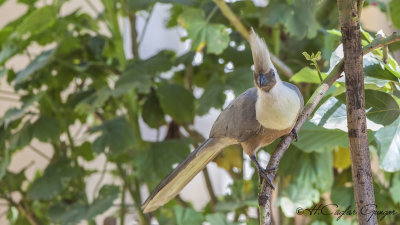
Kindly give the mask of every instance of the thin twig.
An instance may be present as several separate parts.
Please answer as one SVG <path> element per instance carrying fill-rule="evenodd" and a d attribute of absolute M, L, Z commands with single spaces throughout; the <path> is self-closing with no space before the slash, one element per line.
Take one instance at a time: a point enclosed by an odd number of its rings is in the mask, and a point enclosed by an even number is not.
<path fill-rule="evenodd" d="M 294 128 L 295 131 L 298 132 L 311 114 L 314 110 L 322 98 L 334 82 L 339 78 L 343 71 L 343 58 L 334 68 L 331 72 L 320 85 L 315 91 L 308 101 L 304 107 L 302 112 Z M 293 139 L 293 135 L 288 135 L 283 137 L 277 146 L 276 150 L 272 154 L 267 166 L 267 169 L 278 168 L 280 161 L 288 147 L 289 147 Z M 268 225 L 271 224 L 271 204 L 272 188 L 268 185 L 267 185 L 264 192 L 260 193 L 259 197 L 260 209 L 263 218 L 264 224 Z M 400 34 L 394 33 L 388 37 L 383 39 L 375 40 L 371 43 L 363 48 L 363 55 L 364 55 L 380 47 L 387 45 L 396 41 L 400 41 Z M 276 174 L 277 170 L 270 170 L 269 174 L 272 181 Z"/>
<path fill-rule="evenodd" d="M 108 160 L 106 159 L 104 163 L 102 171 L 99 179 L 96 184 L 94 188 L 93 195 L 95 195 L 97 193 L 98 193 L 100 186 L 104 179 L 105 175 L 106 171 L 107 173 L 107 168 Z M 96 198 L 93 196 L 93 200 L 94 199 Z"/>
<path fill-rule="evenodd" d="M 27 146 L 30 148 L 36 153 L 42 157 L 49 161 L 51 160 L 51 157 L 42 152 L 38 149 L 35 147 L 31 145 Z"/>
<path fill-rule="evenodd" d="M 242 24 L 240 20 L 237 16 L 230 8 L 225 1 L 226 0 L 213 0 L 215 4 L 219 7 L 222 13 L 230 22 L 233 27 L 247 40 L 248 40 L 249 36 L 249 32 L 247 28 Z M 275 56 L 271 54 L 271 60 L 277 69 L 281 71 L 283 75 L 284 75 L 289 78 L 293 76 L 293 72 L 285 63 Z"/>
<path fill-rule="evenodd" d="M 153 12 L 154 6 L 154 4 L 150 9 L 148 13 L 149 13 L 146 19 L 145 24 L 143 28 L 139 39 L 138 46 L 140 46 L 140 44 L 141 44 L 143 40 L 148 27 L 149 22 Z"/>

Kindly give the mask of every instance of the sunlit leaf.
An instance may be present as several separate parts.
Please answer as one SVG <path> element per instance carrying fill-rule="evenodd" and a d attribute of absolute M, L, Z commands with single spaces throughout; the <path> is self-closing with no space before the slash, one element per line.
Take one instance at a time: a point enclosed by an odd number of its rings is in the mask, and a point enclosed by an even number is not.
<path fill-rule="evenodd" d="M 192 41 L 192 50 L 202 51 L 203 46 L 207 46 L 207 52 L 216 54 L 220 54 L 227 47 L 229 43 L 229 35 L 227 31 L 227 27 L 222 24 L 212 24 L 208 22 L 205 18 L 204 12 L 200 9 L 188 8 L 183 11 L 183 12 L 179 17 L 178 21 L 188 32 L 188 36 Z"/>
<path fill-rule="evenodd" d="M 378 130 L 375 135 L 378 145 L 378 149 L 379 163 L 381 168 L 386 171 L 391 172 L 400 170 L 400 119 L 397 119 L 395 122 Z"/>
<path fill-rule="evenodd" d="M 335 149 L 334 154 L 334 161 L 333 165 L 335 168 L 346 169 L 351 166 L 350 153 L 350 149 L 339 146 Z"/>
<path fill-rule="evenodd" d="M 176 225 L 187 225 L 185 224 L 201 225 L 203 221 L 203 217 L 201 213 L 197 212 L 194 210 L 190 208 L 184 208 L 180 206 L 175 206 L 174 209 L 174 213 L 176 220 Z"/>
<path fill-rule="evenodd" d="M 317 70 L 313 69 L 312 69 L 309 67 L 305 67 L 302 69 L 294 75 L 291 79 L 291 81 L 298 83 L 314 83 L 318 84 L 321 83 Z M 324 73 L 321 73 L 323 79 L 324 79 L 328 76 Z"/>

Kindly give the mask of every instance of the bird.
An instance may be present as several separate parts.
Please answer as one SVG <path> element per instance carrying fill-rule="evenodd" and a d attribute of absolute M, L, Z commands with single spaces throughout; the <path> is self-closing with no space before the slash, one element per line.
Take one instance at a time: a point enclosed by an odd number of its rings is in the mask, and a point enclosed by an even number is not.
<path fill-rule="evenodd" d="M 304 101 L 302 95 L 297 87 L 290 83 L 282 81 L 279 76 L 276 69 L 271 61 L 269 52 L 265 41 L 257 35 L 252 28 L 249 35 L 249 43 L 251 48 L 254 65 L 254 83 L 255 87 L 250 88 L 241 94 L 222 111 L 212 126 L 209 137 L 170 173 L 154 190 L 143 204 L 142 209 L 145 214 L 154 211 L 175 197 L 193 178 L 197 174 L 226 147 L 235 144 L 241 144 L 243 150 L 250 158 L 255 165 L 260 179 L 260 185 L 263 179 L 274 189 L 274 185 L 268 176 L 268 170 L 263 168 L 259 163 L 256 156 L 257 151 L 261 148 L 270 144 L 276 139 L 292 133 L 297 140 L 297 133 L 293 129 L 299 115 L 304 105 Z"/>

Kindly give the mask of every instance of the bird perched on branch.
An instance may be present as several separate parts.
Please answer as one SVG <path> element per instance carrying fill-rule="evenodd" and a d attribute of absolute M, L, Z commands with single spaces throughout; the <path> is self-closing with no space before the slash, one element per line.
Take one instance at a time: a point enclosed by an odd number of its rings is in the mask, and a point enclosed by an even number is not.
<path fill-rule="evenodd" d="M 256 157 L 256 152 L 260 148 L 268 145 L 278 138 L 289 134 L 292 130 L 304 104 L 303 98 L 299 90 L 295 85 L 282 81 L 271 61 L 268 49 L 264 41 L 252 29 L 250 33 L 249 40 L 252 52 L 254 64 L 254 79 L 255 87 L 249 89 L 240 95 L 225 109 L 221 113 L 213 125 L 208 139 L 205 141 L 182 162 L 159 184 L 144 203 L 142 208 L 145 213 L 151 212 L 163 205 L 176 196 L 191 179 L 197 174 L 212 160 L 218 155 L 223 148 L 233 144 L 241 144 L 245 153 L 249 155 L 256 167 L 259 175 L 261 184 L 263 179 L 274 188 L 272 182 L 268 176 L 268 171 L 261 167 Z M 298 135 L 294 132 L 295 138 Z"/>

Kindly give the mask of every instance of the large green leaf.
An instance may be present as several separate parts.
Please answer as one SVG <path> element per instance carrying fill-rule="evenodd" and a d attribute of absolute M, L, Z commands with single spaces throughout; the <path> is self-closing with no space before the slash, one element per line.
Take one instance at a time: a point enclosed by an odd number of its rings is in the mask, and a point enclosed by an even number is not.
<path fill-rule="evenodd" d="M 173 61 L 175 56 L 175 52 L 164 50 L 149 58 L 145 60 L 135 60 L 129 63 L 126 68 L 122 75 L 116 83 L 115 88 L 115 94 L 119 95 L 128 91 L 132 88 L 136 89 L 138 93 L 149 93 L 152 83 L 152 79 L 161 73 L 170 70 L 174 63 Z"/>
<path fill-rule="evenodd" d="M 226 97 L 224 93 L 224 84 L 219 78 L 215 77 L 211 79 L 206 87 L 204 92 L 202 96 L 200 97 L 199 101 L 199 105 L 197 110 L 197 114 L 199 115 L 203 115 L 207 113 L 210 109 L 212 107 L 218 109 L 222 108 L 223 105 Z"/>
<path fill-rule="evenodd" d="M 278 23 L 283 24 L 286 31 L 292 36 L 298 39 L 302 39 L 305 37 L 311 38 L 315 37 L 320 26 L 314 15 L 313 9 L 314 9 L 316 1 L 301 0 L 295 1 L 285 1 L 276 0 L 269 2 L 268 6 L 262 15 L 261 19 L 261 23 L 269 25 L 274 26 Z"/>
<path fill-rule="evenodd" d="M 225 25 L 221 24 L 212 24 L 208 22 L 205 18 L 204 12 L 201 9 L 187 8 L 180 16 L 178 20 L 181 25 L 188 31 L 188 36 L 192 41 L 192 50 L 202 51 L 203 47 L 207 46 L 207 52 L 217 54 L 221 54 L 224 49 L 228 46 L 230 38 Z"/>
<path fill-rule="evenodd" d="M 63 190 L 69 186 L 69 182 L 76 177 L 79 173 L 79 169 L 75 167 L 71 167 L 70 163 L 65 160 L 61 160 L 48 166 L 41 177 L 37 178 L 28 189 L 27 193 L 29 197 L 35 200 L 48 200 L 54 198 Z"/>
<path fill-rule="evenodd" d="M 355 206 L 354 195 L 353 188 L 351 187 L 338 186 L 337 188 L 336 186 L 332 188 L 331 197 L 332 201 L 334 204 L 338 204 L 341 209 L 348 207 L 354 208 Z"/>
<path fill-rule="evenodd" d="M 399 79 L 400 75 L 397 71 L 392 70 L 389 66 L 385 65 L 384 63 L 371 53 L 370 53 L 365 56 L 364 57 L 363 61 L 364 75 L 367 76 L 385 80 L 389 80 L 398 82 L 398 77 Z"/>
<path fill-rule="evenodd" d="M 346 105 L 335 97 L 331 97 L 326 101 L 314 112 L 313 116 L 310 121 L 311 122 L 318 126 L 321 126 L 328 129 L 336 129 L 347 130 L 347 116 Z"/>
<path fill-rule="evenodd" d="M 144 104 L 142 110 L 142 115 L 143 119 L 149 127 L 153 128 L 157 128 L 164 124 L 165 124 L 165 115 L 160 105 L 159 99 L 158 98 L 154 91 L 152 91 L 149 95 Z"/>
<path fill-rule="evenodd" d="M 41 8 L 38 8 L 28 15 L 18 27 L 16 31 L 18 35 L 22 35 L 27 33 L 36 34 L 37 34 L 43 31 L 49 27 L 53 22 L 55 22 L 57 10 L 56 7 L 52 6 L 53 5 L 49 5 Z"/>
<path fill-rule="evenodd" d="M 389 125 L 398 118 L 400 114 L 400 110 L 398 105 L 396 101 L 390 94 L 383 92 L 375 90 L 365 90 L 365 96 L 367 115 L 366 113 L 368 119 L 376 123 L 384 125 Z M 333 129 L 338 128 L 342 130 L 346 130 L 347 124 L 347 114 L 345 102 L 346 97 L 344 93 L 335 97 L 331 97 L 318 108 L 310 121 L 311 122 L 319 126 L 323 126 L 324 128 Z"/>
<path fill-rule="evenodd" d="M 305 67 L 298 72 L 292 77 L 291 76 L 291 81 L 298 83 L 314 83 L 318 84 L 321 83 L 318 73 L 315 69 L 311 69 L 310 67 Z M 322 73 L 322 78 L 325 79 L 327 75 L 324 73 Z"/>
<path fill-rule="evenodd" d="M 386 93 L 374 90 L 365 90 L 365 97 L 367 114 L 367 118 L 376 123 L 384 125 L 388 125 L 392 123 L 399 117 L 400 113 L 399 105 L 397 103 L 391 95 Z"/>
<path fill-rule="evenodd" d="M 400 118 L 394 122 L 390 125 L 383 127 L 376 132 L 375 137 L 378 144 L 378 149 L 379 163 L 381 168 L 386 171 L 391 172 L 400 170 Z"/>
<path fill-rule="evenodd" d="M 157 90 L 157 94 L 162 108 L 165 113 L 170 115 L 175 121 L 181 124 L 189 123 L 193 121 L 195 112 L 194 99 L 193 95 L 182 86 L 177 84 L 169 84 L 165 83 L 160 85 L 160 86 Z"/>
<path fill-rule="evenodd" d="M 42 53 L 37 57 L 23 70 L 17 73 L 17 75 L 15 81 L 17 83 L 19 83 L 23 81 L 33 74 L 37 71 L 41 69 L 50 63 L 53 58 L 54 50 L 55 49 L 50 49 L 52 50 L 48 50 Z"/>
<path fill-rule="evenodd" d="M 394 203 L 399 204 L 400 202 L 400 194 L 399 196 L 400 190 L 400 174 L 398 173 L 391 175 L 393 176 L 392 180 L 393 179 L 392 185 L 389 190 L 390 192 L 391 197 Z"/>
<path fill-rule="evenodd" d="M 337 129 L 326 129 L 322 127 L 312 124 L 314 123 L 306 122 L 303 126 L 299 133 L 299 141 L 294 143 L 295 146 L 306 152 L 317 151 L 322 151 L 325 149 L 331 149 L 336 146 L 340 146 L 347 147 L 348 145 L 348 137 L 347 133 L 341 130 Z"/>
<path fill-rule="evenodd" d="M 32 124 L 32 133 L 33 137 L 36 137 L 39 141 L 44 142 L 49 142 L 58 140 L 60 136 L 60 121 L 54 118 L 46 116 L 42 116 Z"/>
<path fill-rule="evenodd" d="M 89 206 L 85 216 L 85 219 L 89 220 L 94 218 L 95 216 L 104 212 L 108 209 L 113 205 L 114 200 L 116 200 L 119 194 L 119 187 L 117 186 L 109 185 L 105 185 L 100 189 L 98 197 L 89 205 Z"/>
<path fill-rule="evenodd" d="M 392 22 L 395 27 L 400 28 L 400 0 L 392 0 L 389 2 L 389 6 L 391 19 Z"/>
<path fill-rule="evenodd" d="M 52 221 L 59 223 L 63 225 L 70 225 L 79 223 L 80 221 L 84 219 L 88 208 L 88 206 L 82 203 L 77 202 L 79 203 L 69 204 L 65 204 L 59 203 L 51 206 L 48 211 L 48 215 Z"/>
<path fill-rule="evenodd" d="M 300 207 L 304 209 L 311 207 L 314 203 L 318 202 L 320 197 L 319 192 L 314 188 L 312 188 L 308 185 L 295 183 L 297 184 L 289 184 L 282 192 L 281 196 L 279 200 L 279 204 L 281 207 L 284 214 L 288 217 L 292 217 L 296 214 L 296 209 Z"/>
<path fill-rule="evenodd" d="M 180 139 L 178 140 L 169 140 L 161 142 L 156 142 L 150 143 L 149 148 L 145 150 L 140 152 L 134 159 L 137 165 L 137 171 L 139 176 L 143 179 L 149 182 L 153 185 L 155 185 L 168 174 L 172 170 L 172 166 L 174 163 L 178 163 L 185 159 L 190 152 L 190 148 L 189 147 L 190 143 L 190 139 Z M 152 165 L 152 170 L 149 169 L 148 165 Z"/>
<path fill-rule="evenodd" d="M 178 205 L 174 207 L 174 213 L 176 220 L 176 225 L 188 225 L 186 224 L 195 225 L 201 225 L 203 221 L 203 217 L 201 213 L 197 212 L 194 210 L 190 208 L 184 208 Z"/>
<path fill-rule="evenodd" d="M 93 150 L 98 153 L 103 152 L 107 146 L 110 150 L 113 154 L 114 153 L 122 152 L 128 149 L 133 147 L 136 143 L 135 136 L 129 122 L 123 117 L 118 117 L 116 118 L 105 122 L 101 125 L 90 129 L 90 132 L 96 132 L 100 131 L 103 133 L 93 142 Z"/>

